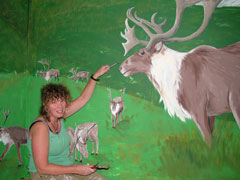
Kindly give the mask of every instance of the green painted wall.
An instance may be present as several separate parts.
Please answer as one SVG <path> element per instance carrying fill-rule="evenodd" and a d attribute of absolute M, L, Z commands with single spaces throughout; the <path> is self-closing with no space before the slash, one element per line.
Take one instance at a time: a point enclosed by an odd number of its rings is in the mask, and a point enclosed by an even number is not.
<path fill-rule="evenodd" d="M 123 55 L 124 51 L 121 43 L 125 41 L 119 34 L 125 27 L 126 10 L 134 6 L 139 16 L 149 19 L 154 12 L 158 12 L 157 22 L 161 22 L 167 16 L 167 23 L 163 30 L 168 30 L 173 25 L 175 16 L 175 0 L 152 0 L 148 1 L 140 0 L 129 1 L 125 0 L 111 0 L 105 1 L 97 0 L 85 1 L 79 0 L 65 1 L 55 0 L 35 1 L 11 0 L 13 1 L 1 1 L 0 16 L 0 108 L 13 110 L 5 126 L 17 125 L 27 127 L 38 114 L 40 106 L 40 89 L 47 81 L 35 76 L 35 71 L 43 68 L 37 61 L 43 59 L 51 60 L 51 68 L 61 69 L 60 82 L 69 87 L 74 99 L 78 96 L 87 83 L 74 83 L 68 77 L 72 74 L 68 72 L 70 68 L 74 67 L 94 73 L 101 65 L 121 62 L 125 59 Z M 110 170 L 99 172 L 109 179 L 114 180 L 130 179 L 159 180 L 200 180 L 239 179 L 240 165 L 240 131 L 231 113 L 219 116 L 216 122 L 216 126 L 213 136 L 213 142 L 211 150 L 205 145 L 198 129 L 192 120 L 187 120 L 185 124 L 177 118 L 171 118 L 164 109 L 162 103 L 158 103 L 159 95 L 145 76 L 140 74 L 133 75 L 132 78 L 124 78 L 120 73 L 117 67 L 113 67 L 108 74 L 102 77 L 91 100 L 86 107 L 65 121 L 65 126 L 75 126 L 75 122 L 79 123 L 90 122 L 97 122 L 99 126 L 100 147 L 98 156 L 91 156 L 83 162 L 90 163 L 110 164 Z M 204 44 L 222 47 L 239 41 L 240 25 L 240 8 L 220 8 L 216 10 L 206 30 L 197 38 L 188 42 L 166 44 L 171 48 L 180 51 L 188 51 L 197 46 Z M 23 166 L 19 168 L 16 148 L 12 147 L 10 151 L 0 165 L 0 179 L 7 179 L 14 180 L 29 176 L 27 169 L 28 158 L 26 145 L 21 148 L 23 159 Z M 123 114 L 123 119 L 115 130 L 111 126 L 111 120 L 107 87 L 112 88 L 113 97 L 121 95 L 120 89 L 127 87 L 124 97 L 126 108 Z M 203 17 L 202 7 L 196 6 L 185 9 L 183 20 L 179 30 L 176 35 L 181 36 L 188 35 L 198 28 Z M 148 37 L 138 28 L 136 34 L 144 39 Z M 4 150 L 5 146 L 0 142 L 0 155 Z M 128 54 L 130 55 L 137 51 L 140 47 L 136 47 Z M 3 122 L 4 118 L 1 114 L 0 121 Z M 92 147 L 89 142 L 89 153 Z"/>

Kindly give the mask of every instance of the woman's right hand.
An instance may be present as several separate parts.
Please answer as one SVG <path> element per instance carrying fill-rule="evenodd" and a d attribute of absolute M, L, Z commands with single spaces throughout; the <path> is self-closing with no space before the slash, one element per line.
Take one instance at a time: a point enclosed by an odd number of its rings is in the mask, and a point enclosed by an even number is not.
<path fill-rule="evenodd" d="M 76 166 L 76 170 L 77 174 L 82 175 L 89 175 L 95 172 L 97 170 L 94 168 L 91 167 L 93 166 L 86 164 L 81 164 L 83 165 L 81 165 L 77 164 L 73 166 Z"/>

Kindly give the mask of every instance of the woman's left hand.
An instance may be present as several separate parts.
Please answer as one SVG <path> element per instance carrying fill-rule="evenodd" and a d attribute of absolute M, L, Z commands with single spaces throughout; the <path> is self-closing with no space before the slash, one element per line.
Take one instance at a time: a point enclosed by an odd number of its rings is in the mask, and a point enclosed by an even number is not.
<path fill-rule="evenodd" d="M 110 66 L 109 65 L 105 65 L 101 67 L 95 72 L 96 73 L 92 76 L 96 79 L 106 73 L 110 70 Z"/>

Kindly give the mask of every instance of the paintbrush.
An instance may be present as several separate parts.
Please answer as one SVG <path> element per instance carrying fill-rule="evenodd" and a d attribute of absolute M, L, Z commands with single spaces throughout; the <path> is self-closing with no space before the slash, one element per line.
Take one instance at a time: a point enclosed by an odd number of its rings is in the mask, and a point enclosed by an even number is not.
<path fill-rule="evenodd" d="M 117 62 L 113 64 L 109 67 L 111 68 L 120 63 L 118 62 Z"/>
<path fill-rule="evenodd" d="M 96 164 L 90 168 L 95 169 L 101 170 L 104 169 L 105 170 L 109 169 L 109 165 L 107 165 L 97 166 L 98 163 Z"/>

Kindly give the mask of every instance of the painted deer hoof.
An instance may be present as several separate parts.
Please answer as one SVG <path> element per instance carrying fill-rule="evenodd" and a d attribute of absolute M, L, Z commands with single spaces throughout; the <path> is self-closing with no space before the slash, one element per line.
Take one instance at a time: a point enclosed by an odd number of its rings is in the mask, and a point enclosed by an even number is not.
<path fill-rule="evenodd" d="M 18 167 L 21 167 L 22 165 L 23 164 L 19 164 Z"/>

